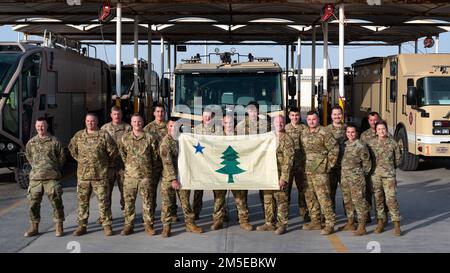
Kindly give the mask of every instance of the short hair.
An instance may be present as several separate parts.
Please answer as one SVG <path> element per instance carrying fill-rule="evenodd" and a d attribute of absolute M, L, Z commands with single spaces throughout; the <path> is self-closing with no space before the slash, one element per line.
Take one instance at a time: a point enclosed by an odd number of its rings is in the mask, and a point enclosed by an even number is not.
<path fill-rule="evenodd" d="M 369 116 L 375 116 L 375 115 L 379 117 L 380 117 L 379 113 L 375 111 L 371 111 L 373 112 L 369 112 L 368 115 Z"/>
<path fill-rule="evenodd" d="M 298 113 L 296 112 L 300 113 L 300 109 L 297 107 L 291 107 L 289 111 L 289 113 L 292 112 Z"/>
<path fill-rule="evenodd" d="M 353 123 L 346 123 L 345 126 L 345 130 L 347 130 L 349 128 L 354 128 L 356 131 L 357 133 L 359 129 L 357 125 Z"/>
<path fill-rule="evenodd" d="M 342 114 L 343 112 L 343 111 L 342 107 L 338 105 L 334 105 L 331 109 L 330 113 L 334 110 L 340 110 Z"/>
<path fill-rule="evenodd" d="M 153 112 L 155 112 L 155 111 L 157 107 L 162 108 L 165 112 L 165 107 L 163 103 L 158 102 L 158 104 L 157 102 L 154 106 Z"/>
<path fill-rule="evenodd" d="M 118 112 L 122 113 L 122 109 L 121 108 L 117 106 L 113 106 L 111 109 L 111 112 L 115 111 Z"/>
<path fill-rule="evenodd" d="M 168 120 L 168 122 L 176 122 L 180 119 L 177 117 L 170 117 Z"/>
<path fill-rule="evenodd" d="M 136 117 L 140 117 L 142 119 L 144 118 L 138 113 L 134 113 L 131 117 L 131 118 Z"/>
<path fill-rule="evenodd" d="M 376 123 L 375 127 L 376 129 L 378 125 L 382 125 L 385 126 L 386 130 L 388 130 L 388 126 L 386 122 L 387 121 L 381 120 L 380 120 Z"/>
<path fill-rule="evenodd" d="M 285 121 L 285 116 L 281 114 L 274 116 L 273 119 L 273 123 L 278 119 L 280 118 L 281 119 L 284 121 Z"/>
<path fill-rule="evenodd" d="M 234 115 L 226 114 L 224 114 L 223 117 L 223 119 L 228 118 L 232 119 L 234 122 Z"/>
<path fill-rule="evenodd" d="M 255 101 L 251 101 L 247 104 L 247 108 L 248 107 L 252 105 L 255 106 L 258 111 L 259 107 L 259 104 Z"/>
<path fill-rule="evenodd" d="M 309 111 L 308 111 L 306 115 L 308 116 L 313 115 L 317 115 L 315 116 L 319 117 L 318 113 L 316 111 L 312 110 L 311 110 Z"/>
<path fill-rule="evenodd" d="M 89 116 L 94 117 L 98 122 L 98 115 L 96 113 L 92 112 L 88 112 L 85 117 L 86 118 Z"/>
<path fill-rule="evenodd" d="M 39 121 L 39 122 L 46 121 L 44 122 L 48 123 L 47 119 L 44 117 L 38 117 L 36 121 L 36 122 Z"/>
<path fill-rule="evenodd" d="M 203 110 L 203 112 L 212 113 L 213 113 L 213 111 L 212 107 L 208 106 L 206 106 Z"/>

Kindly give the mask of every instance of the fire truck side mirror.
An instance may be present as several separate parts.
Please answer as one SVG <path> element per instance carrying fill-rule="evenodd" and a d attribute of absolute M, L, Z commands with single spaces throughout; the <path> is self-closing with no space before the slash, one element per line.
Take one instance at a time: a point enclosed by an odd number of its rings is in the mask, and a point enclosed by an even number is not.
<path fill-rule="evenodd" d="M 162 78 L 161 81 L 161 97 L 163 98 L 167 98 L 169 95 L 169 79 L 165 78 Z"/>
<path fill-rule="evenodd" d="M 414 86 L 408 86 L 407 91 L 407 105 L 417 106 L 417 88 Z"/>
<path fill-rule="evenodd" d="M 37 77 L 35 76 L 28 76 L 27 78 L 27 82 L 28 94 L 32 96 L 32 97 L 36 97 L 37 95 Z"/>
<path fill-rule="evenodd" d="M 288 79 L 288 92 L 289 96 L 295 96 L 296 94 L 296 77 L 294 76 L 289 76 Z"/>

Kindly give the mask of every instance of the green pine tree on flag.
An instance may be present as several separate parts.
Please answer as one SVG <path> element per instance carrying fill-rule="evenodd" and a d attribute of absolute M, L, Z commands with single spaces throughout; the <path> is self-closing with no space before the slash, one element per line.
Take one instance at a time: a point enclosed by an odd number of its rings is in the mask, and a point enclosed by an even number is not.
<path fill-rule="evenodd" d="M 228 176 L 228 183 L 234 183 L 233 176 L 233 175 L 238 174 L 239 174 L 246 171 L 236 166 L 240 164 L 237 160 L 239 157 L 237 152 L 230 146 L 228 146 L 226 150 L 222 153 L 224 155 L 220 158 L 224 160 L 219 164 L 221 164 L 225 165 L 224 167 L 218 170 L 216 170 L 216 172 L 229 175 Z"/>

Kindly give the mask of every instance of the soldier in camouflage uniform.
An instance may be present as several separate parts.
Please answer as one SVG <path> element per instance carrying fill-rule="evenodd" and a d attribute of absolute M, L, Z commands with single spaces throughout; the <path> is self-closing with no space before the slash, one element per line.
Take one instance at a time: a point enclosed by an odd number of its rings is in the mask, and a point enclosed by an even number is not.
<path fill-rule="evenodd" d="M 237 208 L 239 221 L 240 223 L 240 228 L 249 231 L 253 230 L 253 226 L 249 224 L 249 216 L 247 202 L 247 190 L 231 190 L 232 193 L 235 199 L 235 203 Z M 226 213 L 226 198 L 227 190 L 214 190 L 214 207 L 213 218 L 214 222 L 212 226 L 211 225 L 211 230 L 217 230 L 223 228 L 223 223 Z M 234 120 L 233 116 L 225 115 L 222 121 L 224 134 L 227 136 L 231 136 L 235 135 L 234 124 L 233 126 Z"/>
<path fill-rule="evenodd" d="M 340 184 L 342 192 L 344 204 L 344 208 L 347 216 L 347 224 L 339 229 L 344 230 L 355 230 L 354 225 L 354 211 L 356 210 L 358 218 L 358 228 L 353 234 L 360 236 L 366 234 L 365 223 L 365 219 L 367 212 L 367 206 L 365 198 L 365 177 L 370 171 L 371 167 L 371 163 L 369 151 L 366 145 L 357 138 L 357 130 L 356 126 L 350 124 L 346 126 L 346 132 L 347 140 L 344 145 L 341 168 L 341 182 Z"/>
<path fill-rule="evenodd" d="M 332 134 L 338 143 L 339 147 L 339 155 L 336 164 L 332 169 L 330 173 L 330 196 L 333 206 L 334 212 L 336 207 L 336 202 L 335 198 L 338 185 L 341 180 L 341 162 L 343 150 L 343 147 L 345 139 L 345 130 L 343 122 L 343 113 L 342 109 L 338 104 L 331 109 L 331 115 L 332 123 L 327 126 L 327 128 Z"/>
<path fill-rule="evenodd" d="M 368 115 L 368 122 L 370 127 L 361 134 L 360 140 L 368 146 L 371 157 L 372 165 L 372 170 L 374 170 L 374 166 L 375 160 L 373 153 L 372 148 L 374 142 L 377 138 L 375 127 L 376 123 L 380 120 L 380 115 L 376 112 L 370 112 Z M 367 222 L 371 222 L 371 218 L 370 213 L 372 209 L 373 195 L 372 189 L 373 190 L 371 178 L 371 172 L 366 177 L 366 199 L 368 206 L 368 212 L 366 218 Z M 387 208 L 385 204 L 385 213 L 387 212 Z M 376 213 L 376 206 L 375 208 L 375 215 Z"/>
<path fill-rule="evenodd" d="M 110 191 L 107 173 L 110 161 L 116 157 L 118 153 L 117 146 L 112 137 L 105 131 L 98 129 L 98 117 L 94 114 L 87 114 L 85 120 L 86 128 L 77 132 L 71 140 L 69 145 L 69 149 L 72 156 L 78 163 L 77 172 L 77 177 L 78 181 L 77 186 L 78 212 L 77 220 L 79 227 L 72 233 L 76 236 L 84 235 L 87 231 L 87 225 L 89 214 L 89 203 L 92 190 L 96 195 L 98 200 L 99 212 L 106 237 L 113 235 L 112 226 L 112 214 L 108 196 Z"/>
<path fill-rule="evenodd" d="M 260 115 L 259 110 L 259 105 L 256 101 L 252 101 L 248 103 L 246 108 L 247 116 L 241 121 L 236 125 L 236 129 L 237 135 L 245 135 L 260 134 L 265 133 L 271 131 L 271 126 L 270 121 L 266 116 Z M 260 190 L 259 195 L 263 212 L 264 212 L 264 195 L 262 190 Z M 272 201 L 275 202 L 275 199 Z M 275 214 L 275 211 L 272 212 Z"/>
<path fill-rule="evenodd" d="M 154 216 L 152 207 L 154 196 L 153 172 L 155 163 L 158 157 L 158 142 L 154 135 L 143 130 L 143 118 L 138 114 L 134 114 L 131 119 L 132 131 L 127 133 L 122 136 L 122 144 L 119 148 L 120 154 L 125 165 L 124 193 L 125 203 L 125 214 L 124 212 L 125 224 L 121 234 L 126 236 L 134 232 L 135 212 L 135 205 L 138 192 L 140 193 L 142 200 L 143 212 L 143 216 L 145 231 L 149 236 L 155 235 L 156 233 L 153 226 L 154 222 Z"/>
<path fill-rule="evenodd" d="M 396 168 L 401 162 L 401 152 L 397 143 L 389 135 L 386 122 L 384 121 L 379 121 L 376 125 L 376 132 L 378 137 L 372 144 L 372 149 L 375 160 L 375 168 L 372 175 L 373 190 L 375 201 L 377 216 L 377 226 L 374 232 L 379 233 L 383 232 L 386 221 L 386 214 L 384 211 L 384 205 L 386 202 L 394 227 L 394 235 L 401 236 L 400 223 L 400 214 L 397 199 L 397 193 Z"/>
<path fill-rule="evenodd" d="M 311 110 L 307 114 L 308 129 L 303 132 L 301 139 L 306 155 L 305 174 L 306 172 L 306 184 L 305 197 L 312 222 L 303 226 L 303 230 L 314 230 L 321 229 L 321 224 L 320 217 L 321 211 L 325 218 L 325 227 L 321 230 L 321 234 L 328 235 L 334 232 L 334 226 L 336 221 L 330 196 L 329 173 L 336 163 L 339 151 L 339 147 L 335 139 L 326 128 L 319 126 L 318 114 Z"/>
<path fill-rule="evenodd" d="M 309 222 L 310 220 L 305 198 L 304 191 L 304 185 L 305 175 L 304 171 L 305 157 L 305 153 L 300 140 L 302 131 L 307 129 L 307 126 L 300 122 L 300 110 L 296 107 L 290 108 L 289 115 L 290 123 L 286 125 L 285 130 L 288 135 L 293 139 L 295 147 L 294 150 L 294 161 L 288 184 L 288 205 L 290 204 L 291 192 L 294 180 L 296 184 L 298 192 L 298 202 L 299 214 L 303 218 L 305 222 Z"/>
<path fill-rule="evenodd" d="M 222 126 L 216 124 L 214 117 L 214 113 L 210 107 L 206 107 L 202 114 L 202 123 L 195 126 L 194 129 L 194 134 L 211 135 L 223 135 Z M 194 190 L 193 210 L 195 215 L 195 220 L 199 219 L 202 207 L 203 201 L 203 190 Z"/>
<path fill-rule="evenodd" d="M 128 124 L 122 121 L 122 110 L 115 105 L 111 110 L 111 114 L 110 114 L 112 121 L 102 126 L 101 130 L 108 132 L 115 142 L 118 147 L 121 145 L 121 138 L 124 133 L 131 131 L 131 126 Z M 119 155 L 113 160 L 111 161 L 109 166 L 108 173 L 109 187 L 110 191 L 108 196 L 110 206 L 112 203 L 112 194 L 115 182 L 117 181 L 118 186 L 120 193 L 120 200 L 121 210 L 124 210 L 123 184 L 124 176 L 124 165 Z"/>
<path fill-rule="evenodd" d="M 64 209 L 62 199 L 62 188 L 60 183 L 61 175 L 60 171 L 65 161 L 65 155 L 61 144 L 57 138 L 48 134 L 47 130 L 48 126 L 47 121 L 43 118 L 38 118 L 35 125 L 38 135 L 30 139 L 26 146 L 26 157 L 32 168 L 30 174 L 30 183 L 28 189 L 28 198 L 30 205 L 29 214 L 31 226 L 23 236 L 28 237 L 38 235 L 38 227 L 40 220 L 40 206 L 42 201 L 42 197 L 45 191 L 53 208 L 53 220 L 55 224 L 56 237 L 63 236 Z"/>
<path fill-rule="evenodd" d="M 189 203 L 190 191 L 180 189 L 180 184 L 177 177 L 178 173 L 177 164 L 178 166 L 178 141 L 174 139 L 174 125 L 177 120 L 172 118 L 167 124 L 168 134 L 163 139 L 159 148 L 159 152 L 163 165 L 163 176 L 161 186 L 161 192 L 162 206 L 161 219 L 163 226 L 162 237 L 170 237 L 171 233 L 172 213 L 172 209 L 176 200 L 176 193 L 178 193 L 182 208 L 186 225 L 186 232 L 203 233 L 202 229 L 195 224 L 194 215 Z"/>
<path fill-rule="evenodd" d="M 165 106 L 161 103 L 157 103 L 154 108 L 153 114 L 155 118 L 155 120 L 151 122 L 144 127 L 144 131 L 149 132 L 153 134 L 157 137 L 158 143 L 160 144 L 162 140 L 167 134 L 167 123 L 164 119 L 165 115 Z M 156 199 L 158 185 L 162 175 L 162 170 L 163 168 L 161 159 L 158 154 L 158 160 L 155 162 L 155 166 L 153 172 L 153 185 L 152 189 L 154 190 L 153 194 L 155 197 L 153 200 L 152 209 L 153 207 L 153 213 L 154 215 L 157 205 Z M 172 211 L 172 222 L 178 222 L 177 215 L 177 206 L 175 201 Z"/>
<path fill-rule="evenodd" d="M 284 129 L 285 125 L 284 117 L 280 115 L 274 118 L 274 126 L 277 137 L 277 146 L 276 155 L 280 190 L 264 190 L 265 222 L 263 225 L 257 227 L 258 231 L 275 231 L 275 234 L 280 235 L 286 232 L 288 221 L 288 211 L 287 184 L 293 163 L 294 151 L 294 142 L 290 136 L 286 134 Z M 275 205 L 277 208 L 277 226 L 276 231 L 273 225 L 274 219 L 275 217 L 273 213 Z M 272 202 L 275 197 L 276 203 Z"/>

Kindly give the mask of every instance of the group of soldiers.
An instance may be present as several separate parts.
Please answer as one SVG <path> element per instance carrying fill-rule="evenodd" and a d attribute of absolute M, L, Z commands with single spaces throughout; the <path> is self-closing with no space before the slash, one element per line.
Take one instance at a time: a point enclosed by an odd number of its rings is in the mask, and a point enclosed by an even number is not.
<path fill-rule="evenodd" d="M 395 167 L 399 164 L 401 154 L 398 146 L 388 133 L 386 124 L 375 111 L 369 114 L 368 120 L 371 127 L 358 138 L 358 128 L 350 124 L 344 126 L 342 109 L 338 106 L 332 108 L 331 115 L 333 123 L 326 127 L 320 126 L 318 114 L 312 110 L 306 114 L 307 125 L 301 124 L 299 108 L 291 108 L 289 112 L 290 123 L 286 125 L 284 116 L 274 116 L 273 123 L 259 114 L 257 102 L 250 102 L 247 106 L 247 116 L 234 127 L 234 116 L 224 115 L 218 124 L 213 111 L 207 107 L 202 114 L 202 123 L 194 127 L 194 133 L 214 135 L 258 134 L 273 130 L 277 138 L 276 155 L 280 190 L 260 190 L 260 197 L 265 219 L 264 224 L 255 228 L 259 231 L 272 231 L 278 235 L 286 233 L 288 224 L 288 211 L 292 187 L 294 180 L 298 190 L 298 201 L 299 213 L 305 223 L 303 230 L 321 230 L 321 234 L 328 235 L 335 232 L 336 216 L 335 194 L 339 183 L 342 191 L 347 222 L 340 230 L 352 230 L 355 235 L 364 235 L 366 222 L 370 220 L 370 214 L 373 192 L 377 224 L 375 233 L 382 233 L 387 220 L 387 209 L 394 224 L 394 235 L 400 235 L 400 219 L 396 193 Z M 85 120 L 86 128 L 77 132 L 72 138 L 68 147 L 71 155 L 77 162 L 77 173 L 78 227 L 72 234 L 76 236 L 86 235 L 89 213 L 89 201 L 93 191 L 97 195 L 100 218 L 96 221 L 102 225 L 106 236 L 113 236 L 111 204 L 112 191 L 116 182 L 120 191 L 120 202 L 124 215 L 124 226 L 120 234 L 126 236 L 134 232 L 136 198 L 139 191 L 142 201 L 143 219 L 145 232 L 151 236 L 157 234 L 154 228 L 157 188 L 160 183 L 162 236 L 168 238 L 171 234 L 171 223 L 178 221 L 176 199 L 178 195 L 183 212 L 187 232 L 203 233 L 203 229 L 194 224 L 199 218 L 202 207 L 203 191 L 195 189 L 192 208 L 190 204 L 190 191 L 182 189 L 178 176 L 178 143 L 175 117 L 165 121 L 165 105 L 157 104 L 154 109 L 155 120 L 144 127 L 144 119 L 136 113 L 131 119 L 131 126 L 123 122 L 121 109 L 114 106 L 111 110 L 111 122 L 98 129 L 98 117 L 94 114 L 87 114 Z M 53 207 L 56 236 L 63 236 L 64 209 L 62 200 L 61 169 L 65 161 L 64 149 L 58 139 L 47 132 L 48 124 L 44 118 L 39 118 L 36 122 L 37 135 L 26 144 L 26 156 L 31 166 L 30 185 L 28 190 L 30 227 L 25 234 L 26 237 L 37 235 L 40 218 L 40 204 L 45 191 Z M 221 229 L 228 216 L 226 201 L 227 190 L 214 190 L 214 202 L 212 231 Z M 247 231 L 254 229 L 250 223 L 247 202 L 247 190 L 232 190 L 238 214 L 240 228 Z"/>

